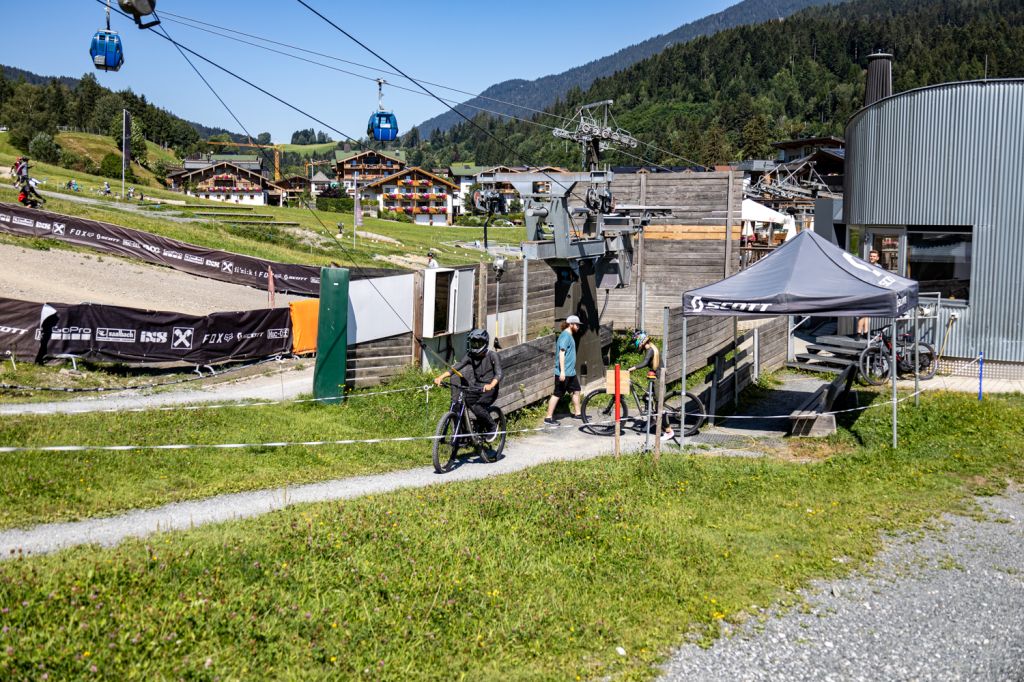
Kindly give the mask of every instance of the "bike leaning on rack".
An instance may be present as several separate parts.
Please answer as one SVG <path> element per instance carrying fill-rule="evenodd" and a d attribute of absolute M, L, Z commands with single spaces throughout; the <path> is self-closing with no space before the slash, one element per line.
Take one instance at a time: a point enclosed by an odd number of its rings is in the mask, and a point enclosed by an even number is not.
<path fill-rule="evenodd" d="M 685 405 L 685 428 L 681 431 L 687 437 L 695 435 L 706 420 L 705 406 L 699 397 L 693 393 L 677 391 L 666 392 L 664 400 L 664 412 L 672 429 L 678 432 L 681 428 L 681 417 Z M 657 412 L 656 396 L 654 391 L 655 381 L 649 378 L 646 386 L 637 380 L 630 378 L 631 390 L 629 395 L 620 395 L 620 415 L 623 420 L 632 419 L 634 424 L 639 423 L 641 428 L 654 426 L 653 418 Z M 609 435 L 614 432 L 615 404 L 615 396 L 608 392 L 606 388 L 599 388 L 587 394 L 582 403 L 582 420 L 590 432 L 599 435 Z M 629 397 L 636 408 L 636 416 L 631 419 L 629 415 Z"/>
<path fill-rule="evenodd" d="M 927 343 L 917 341 L 912 333 L 899 334 L 896 343 L 896 366 L 898 376 L 916 374 L 920 380 L 930 380 L 936 374 L 938 365 L 934 347 Z M 884 384 L 890 378 L 893 343 L 885 328 L 874 330 L 866 348 L 861 352 L 858 363 L 859 374 L 866 383 L 877 386 Z M 917 348 L 917 366 L 915 369 L 915 343 Z"/>

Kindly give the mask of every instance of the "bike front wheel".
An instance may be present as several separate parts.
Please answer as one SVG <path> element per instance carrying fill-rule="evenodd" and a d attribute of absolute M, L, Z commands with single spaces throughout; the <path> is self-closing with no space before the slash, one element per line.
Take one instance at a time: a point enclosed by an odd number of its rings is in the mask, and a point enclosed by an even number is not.
<path fill-rule="evenodd" d="M 499 459 L 505 445 L 507 434 L 507 424 L 506 419 L 502 411 L 494 405 L 487 409 L 491 420 L 495 425 L 494 431 L 480 434 L 482 441 L 479 450 L 481 458 L 486 462 L 491 463 Z M 493 437 L 493 440 L 486 440 Z"/>
<path fill-rule="evenodd" d="M 590 432 L 597 435 L 610 435 L 614 433 L 615 427 L 614 423 L 615 415 L 615 396 L 602 388 L 590 392 L 583 400 L 581 405 L 582 421 Z M 626 419 L 628 410 L 625 396 L 620 396 L 620 419 Z"/>
<path fill-rule="evenodd" d="M 450 471 L 454 466 L 458 453 L 461 437 L 457 435 L 459 422 L 456 414 L 449 412 L 442 417 L 438 424 L 432 448 L 433 465 L 436 473 L 441 474 Z"/>
<path fill-rule="evenodd" d="M 890 372 L 890 360 L 880 347 L 876 346 L 870 346 L 861 353 L 858 364 L 860 374 L 864 381 L 870 385 L 877 386 L 883 385 L 888 379 Z"/>
<path fill-rule="evenodd" d="M 684 412 L 683 408 L 685 405 L 685 429 L 681 430 L 686 437 L 696 435 L 701 427 L 706 421 L 704 404 L 698 396 L 690 392 L 682 393 L 678 391 L 674 391 L 665 395 L 664 402 L 664 411 L 673 430 L 680 430 L 681 416 Z"/>

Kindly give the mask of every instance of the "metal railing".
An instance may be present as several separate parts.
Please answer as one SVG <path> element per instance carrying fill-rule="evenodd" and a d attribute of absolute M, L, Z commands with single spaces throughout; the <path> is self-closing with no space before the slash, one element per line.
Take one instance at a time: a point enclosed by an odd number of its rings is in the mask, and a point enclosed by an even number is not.
<path fill-rule="evenodd" d="M 761 259 L 769 254 L 777 248 L 772 246 L 744 246 L 739 248 L 739 267 L 742 270 L 757 262 Z"/>

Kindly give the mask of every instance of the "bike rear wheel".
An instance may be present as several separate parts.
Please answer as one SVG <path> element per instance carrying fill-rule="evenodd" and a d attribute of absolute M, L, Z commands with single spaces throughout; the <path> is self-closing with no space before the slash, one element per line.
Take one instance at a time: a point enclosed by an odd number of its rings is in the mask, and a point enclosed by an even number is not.
<path fill-rule="evenodd" d="M 890 360 L 884 352 L 882 348 L 877 346 L 870 346 L 861 353 L 858 364 L 860 374 L 864 381 L 870 385 L 877 386 L 883 385 L 888 379 L 890 372 Z"/>
<path fill-rule="evenodd" d="M 704 404 L 698 396 L 689 392 L 683 394 L 678 391 L 674 391 L 665 395 L 664 408 L 672 429 L 678 432 L 680 428 L 680 418 L 683 413 L 684 399 L 685 401 L 685 428 L 682 433 L 687 437 L 695 435 L 706 421 Z"/>
<path fill-rule="evenodd" d="M 435 472 L 441 474 L 450 471 L 454 466 L 462 436 L 457 436 L 459 421 L 456 414 L 449 412 L 442 417 L 438 424 L 433 442 L 432 455 Z"/>
<path fill-rule="evenodd" d="M 491 405 L 488 409 L 489 416 L 495 425 L 495 432 L 478 434 L 484 442 L 480 443 L 479 452 L 482 459 L 486 462 L 490 463 L 496 461 L 500 457 L 506 442 L 507 432 L 507 424 L 506 419 L 502 411 L 498 408 Z M 493 441 L 487 442 L 486 438 L 490 437 L 491 433 L 495 433 Z"/>
<path fill-rule="evenodd" d="M 590 432 L 597 435 L 610 435 L 614 433 L 615 405 L 615 394 L 609 394 L 606 389 L 601 388 L 590 392 L 583 400 L 581 405 L 582 421 Z M 626 398 L 620 395 L 620 418 L 625 419 L 628 413 Z"/>
<path fill-rule="evenodd" d="M 936 353 L 933 346 L 924 342 L 919 342 L 917 345 L 918 361 L 917 366 L 917 375 L 920 380 L 928 380 L 934 377 L 938 368 L 938 362 Z M 909 352 L 913 353 L 913 347 L 911 347 Z M 909 361 L 913 362 L 912 354 Z"/>

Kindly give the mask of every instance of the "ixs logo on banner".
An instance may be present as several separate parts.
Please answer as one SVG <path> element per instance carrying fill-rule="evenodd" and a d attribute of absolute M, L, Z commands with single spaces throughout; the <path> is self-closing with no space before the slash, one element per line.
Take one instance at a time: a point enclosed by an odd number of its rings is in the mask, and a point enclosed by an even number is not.
<path fill-rule="evenodd" d="M 147 331 L 143 330 L 140 335 L 140 343 L 149 343 L 162 344 L 168 342 L 168 333 L 163 331 Z"/>
<path fill-rule="evenodd" d="M 705 310 L 712 311 L 725 311 L 730 310 L 740 312 L 766 312 L 772 304 L 768 303 L 738 302 L 724 301 L 709 301 L 705 303 L 701 296 L 693 296 L 690 302 L 692 312 L 699 313 Z"/>

